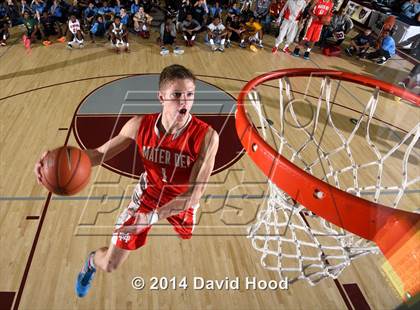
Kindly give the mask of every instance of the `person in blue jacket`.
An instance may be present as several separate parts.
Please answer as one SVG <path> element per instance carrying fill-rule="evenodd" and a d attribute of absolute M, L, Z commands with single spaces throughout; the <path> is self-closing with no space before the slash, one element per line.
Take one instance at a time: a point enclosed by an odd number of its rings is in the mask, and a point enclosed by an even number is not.
<path fill-rule="evenodd" d="M 416 15 L 420 13 L 420 3 L 417 1 L 419 0 L 409 0 L 411 1 L 406 1 L 401 7 L 402 15 L 408 18 L 413 19 L 414 19 Z"/>
<path fill-rule="evenodd" d="M 101 15 L 98 15 L 95 21 L 90 29 L 90 36 L 93 44 L 95 42 L 95 38 L 98 37 L 104 37 L 105 34 L 107 29 L 106 30 L 106 25 Z"/>
<path fill-rule="evenodd" d="M 381 65 L 386 63 L 386 61 L 396 54 L 396 45 L 394 40 L 391 36 L 389 31 L 384 31 L 382 40 L 381 45 L 376 51 L 366 54 L 366 58 L 371 60 L 376 59 L 376 63 Z"/>

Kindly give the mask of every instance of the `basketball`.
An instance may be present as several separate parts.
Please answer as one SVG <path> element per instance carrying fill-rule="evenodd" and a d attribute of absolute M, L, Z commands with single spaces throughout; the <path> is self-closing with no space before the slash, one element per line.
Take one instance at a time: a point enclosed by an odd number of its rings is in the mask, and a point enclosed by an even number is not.
<path fill-rule="evenodd" d="M 329 25 L 331 22 L 331 18 L 333 18 L 329 15 L 324 15 L 326 16 L 322 16 L 320 20 L 323 25 Z"/>
<path fill-rule="evenodd" d="M 91 163 L 87 154 L 82 150 L 75 147 L 68 146 L 64 146 L 48 152 L 43 162 L 44 164 L 41 171 L 43 176 L 42 183 L 49 191 L 59 195 L 74 195 L 83 189 L 87 184 L 89 180 L 91 171 Z"/>

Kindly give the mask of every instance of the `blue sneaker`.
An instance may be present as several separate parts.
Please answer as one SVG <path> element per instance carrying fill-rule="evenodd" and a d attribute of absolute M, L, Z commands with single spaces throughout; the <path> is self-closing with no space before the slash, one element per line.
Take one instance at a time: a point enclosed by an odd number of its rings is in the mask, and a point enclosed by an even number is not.
<path fill-rule="evenodd" d="M 295 49 L 292 54 L 292 56 L 296 57 L 300 57 L 300 52 L 298 48 L 295 48 Z"/>
<path fill-rule="evenodd" d="M 306 60 L 310 60 L 310 52 L 305 52 L 303 56 L 304 59 Z"/>
<path fill-rule="evenodd" d="M 91 255 L 94 255 L 94 252 L 93 252 L 89 254 L 87 259 L 84 265 L 82 270 L 78 275 L 76 282 L 75 288 L 77 296 L 81 298 L 82 297 L 86 296 L 91 286 L 91 281 L 93 280 L 96 269 L 90 266 L 89 267 L 89 262 Z"/>

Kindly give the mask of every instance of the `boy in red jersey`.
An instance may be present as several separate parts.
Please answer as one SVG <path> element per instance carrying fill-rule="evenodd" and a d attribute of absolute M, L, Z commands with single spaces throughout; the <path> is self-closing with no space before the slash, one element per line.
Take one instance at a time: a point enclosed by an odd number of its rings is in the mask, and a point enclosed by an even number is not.
<path fill-rule="evenodd" d="M 133 117 L 123 127 L 118 135 L 96 149 L 87 150 L 93 167 L 112 158 L 129 146 L 132 140 L 136 141 L 145 170 L 133 193 L 131 202 L 118 218 L 110 246 L 101 248 L 89 254 L 82 270 L 79 274 L 76 283 L 76 292 L 79 297 L 86 296 L 97 268 L 107 272 L 112 272 L 126 260 L 131 250 L 137 249 L 145 244 L 148 232 L 156 221 L 165 219 L 173 225 L 174 229 L 182 239 L 190 239 L 194 228 L 194 216 L 213 168 L 219 140 L 217 132 L 208 125 L 190 114 L 195 94 L 195 76 L 185 67 L 178 65 L 171 65 L 163 70 L 160 76 L 158 97 L 163 106 L 162 113 Z M 38 180 L 42 180 L 41 167 L 43 158 L 34 166 Z"/>
<path fill-rule="evenodd" d="M 334 4 L 332 0 L 316 0 L 309 10 L 311 20 L 307 29 L 304 37 L 302 41 L 296 47 L 292 55 L 296 57 L 300 57 L 300 49 L 307 45 L 306 51 L 303 56 L 304 59 L 309 60 L 310 58 L 310 52 L 313 47 L 315 43 L 319 41 L 321 34 L 323 25 L 322 21 L 322 17 L 330 15 L 333 8 Z"/>

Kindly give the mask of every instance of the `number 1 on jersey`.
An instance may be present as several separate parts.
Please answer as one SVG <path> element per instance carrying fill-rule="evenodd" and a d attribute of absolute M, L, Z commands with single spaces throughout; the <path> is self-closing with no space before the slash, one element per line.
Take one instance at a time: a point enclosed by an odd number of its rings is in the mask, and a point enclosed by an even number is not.
<path fill-rule="evenodd" d="M 162 181 L 166 183 L 167 183 L 166 168 L 162 168 Z"/>

